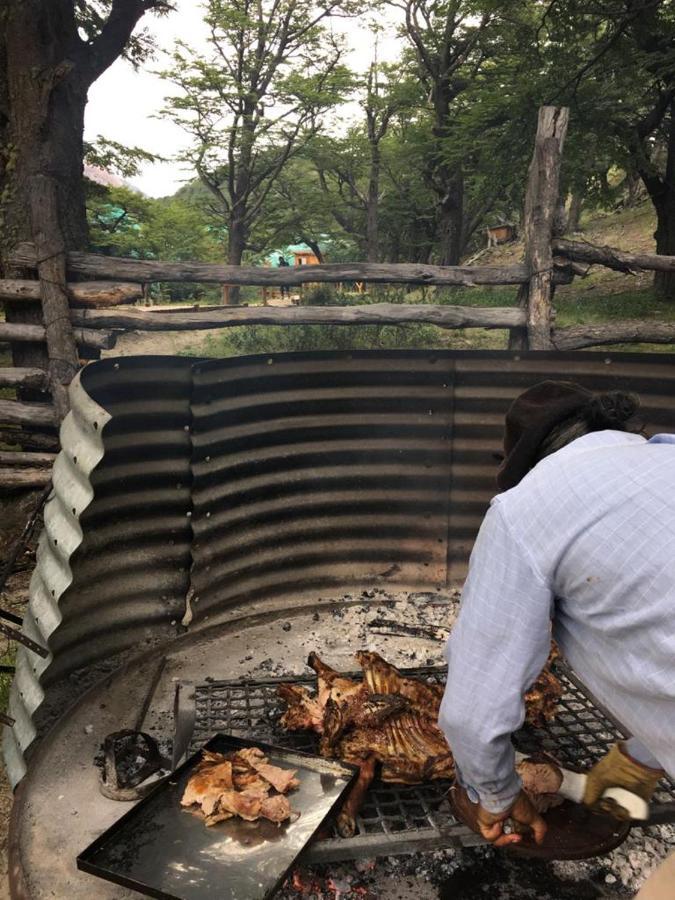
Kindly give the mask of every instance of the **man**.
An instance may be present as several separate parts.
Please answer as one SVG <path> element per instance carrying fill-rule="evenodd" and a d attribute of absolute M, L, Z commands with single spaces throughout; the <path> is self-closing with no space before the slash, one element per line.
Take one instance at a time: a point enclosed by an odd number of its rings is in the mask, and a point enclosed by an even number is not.
<path fill-rule="evenodd" d="M 283 254 L 279 254 L 278 259 L 278 268 L 285 268 L 290 265 L 286 259 Z M 289 295 L 289 289 L 287 285 L 281 284 L 281 296 L 282 298 Z"/>
<path fill-rule="evenodd" d="M 592 769 L 584 802 L 592 806 L 609 786 L 623 786 L 650 800 L 663 770 L 675 778 L 675 434 L 660 434 L 648 441 L 630 425 L 639 403 L 636 397 L 618 392 L 598 396 L 573 383 L 548 381 L 530 388 L 513 403 L 506 417 L 505 457 L 498 475 L 499 494 L 492 501 L 474 547 L 458 620 L 447 645 L 448 679 L 439 722 L 453 750 L 460 784 L 467 792 L 474 828 L 498 847 L 521 840 L 520 835 L 503 832 L 506 818 L 529 828 L 540 843 L 547 827 L 525 796 L 515 771 L 511 734 L 524 723 L 524 694 L 546 663 L 552 633 L 570 666 L 634 737 L 615 748 Z"/>

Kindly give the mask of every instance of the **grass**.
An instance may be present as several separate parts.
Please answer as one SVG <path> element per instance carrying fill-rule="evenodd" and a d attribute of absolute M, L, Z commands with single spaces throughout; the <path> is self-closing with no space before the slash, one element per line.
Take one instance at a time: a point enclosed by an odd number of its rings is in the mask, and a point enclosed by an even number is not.
<path fill-rule="evenodd" d="M 508 340 L 508 331 L 476 328 L 445 330 L 432 325 L 412 325 L 400 326 L 338 326 L 334 325 L 290 326 L 242 326 L 225 330 L 217 335 L 196 342 L 184 353 L 217 358 L 260 353 L 297 352 L 315 349 L 466 349 L 506 349 Z M 574 291 L 568 289 L 557 291 L 555 300 L 556 323 L 559 327 L 627 319 L 675 322 L 675 306 L 657 298 L 651 288 L 638 286 L 614 293 L 589 288 L 588 280 L 578 280 Z M 462 306 L 511 307 L 517 305 L 517 289 L 509 287 L 476 287 L 452 289 L 421 289 L 411 292 L 381 289 L 365 295 L 352 294 L 335 296 L 333 300 L 337 305 L 367 304 L 376 302 L 441 304 Z M 615 350 L 638 352 L 675 352 L 675 345 L 622 344 L 598 347 L 599 351 Z"/>

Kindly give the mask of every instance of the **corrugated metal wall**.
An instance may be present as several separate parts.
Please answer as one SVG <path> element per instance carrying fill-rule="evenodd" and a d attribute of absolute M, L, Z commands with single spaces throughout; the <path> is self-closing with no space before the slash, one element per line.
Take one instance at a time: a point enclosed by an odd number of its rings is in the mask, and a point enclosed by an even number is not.
<path fill-rule="evenodd" d="M 104 360 L 85 369 L 62 434 L 63 451 L 55 468 L 59 515 L 50 518 L 35 576 L 26 628 L 36 639 L 48 640 L 53 657 L 44 665 L 20 651 L 11 709 L 18 723 L 6 746 L 14 781 L 21 776 L 21 754 L 47 719 L 87 678 L 85 668 L 176 633 L 191 586 L 193 627 L 235 604 L 263 597 L 328 596 L 375 584 L 436 588 L 463 578 L 470 549 L 493 489 L 504 414 L 511 400 L 526 387 L 548 377 L 575 380 L 594 390 L 627 389 L 639 392 L 648 429 L 675 432 L 675 357 L 666 354 L 554 353 L 371 351 L 279 355 L 207 362 L 165 357 Z M 75 684 L 65 677 L 79 669 Z"/>
<path fill-rule="evenodd" d="M 344 590 L 374 584 L 444 585 L 446 576 L 450 425 L 452 414 L 452 392 L 447 361 L 421 354 L 391 353 L 318 354 L 218 361 L 196 367 L 193 406 L 194 481 L 193 496 L 195 618 L 227 605 L 263 595 L 302 591 Z"/>

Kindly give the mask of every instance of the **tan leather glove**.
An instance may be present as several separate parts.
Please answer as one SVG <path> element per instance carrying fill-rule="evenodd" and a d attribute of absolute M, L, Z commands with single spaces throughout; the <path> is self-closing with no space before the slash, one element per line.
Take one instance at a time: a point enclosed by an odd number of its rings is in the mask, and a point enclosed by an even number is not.
<path fill-rule="evenodd" d="M 657 784 L 664 774 L 663 770 L 650 768 L 637 762 L 628 755 L 621 743 L 614 745 L 610 751 L 589 771 L 583 801 L 586 806 L 593 807 L 598 805 L 604 792 L 610 787 L 622 787 L 634 793 L 649 802 L 655 792 Z"/>

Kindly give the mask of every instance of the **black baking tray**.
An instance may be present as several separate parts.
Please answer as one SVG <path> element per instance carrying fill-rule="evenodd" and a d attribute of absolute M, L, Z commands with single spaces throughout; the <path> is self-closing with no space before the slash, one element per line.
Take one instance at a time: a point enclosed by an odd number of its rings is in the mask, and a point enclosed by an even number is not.
<path fill-rule="evenodd" d="M 259 747 L 269 758 L 271 763 L 296 770 L 300 786 L 288 795 L 293 810 L 301 814 L 296 820 L 279 826 L 267 821 L 249 822 L 234 818 L 208 828 L 199 814 L 181 807 L 180 801 L 192 770 L 201 758 L 201 751 L 194 755 L 123 816 L 77 857 L 77 866 L 81 870 L 162 900 L 263 900 L 275 894 L 305 849 L 341 802 L 359 774 L 356 767 L 334 760 L 253 740 L 218 734 L 205 745 L 205 749 L 223 753 L 247 747 Z"/>

